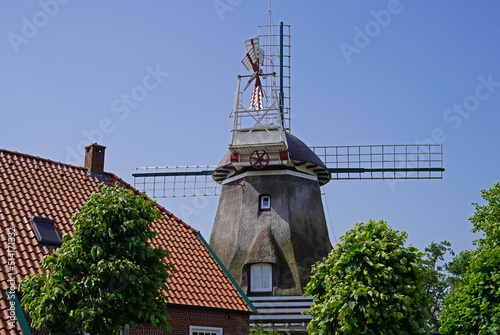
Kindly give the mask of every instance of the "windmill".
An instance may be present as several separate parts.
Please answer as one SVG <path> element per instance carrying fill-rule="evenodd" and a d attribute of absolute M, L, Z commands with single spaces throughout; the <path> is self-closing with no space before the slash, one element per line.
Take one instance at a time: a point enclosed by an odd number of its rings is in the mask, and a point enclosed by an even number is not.
<path fill-rule="evenodd" d="M 261 314 L 251 317 L 257 323 L 271 324 L 275 326 L 286 325 L 288 331 L 297 333 L 304 332 L 308 317 L 299 314 L 311 304 L 310 299 L 302 298 L 303 288 L 309 280 L 311 265 L 326 256 L 332 248 L 327 229 L 320 188 L 333 179 L 441 179 L 443 174 L 442 145 L 385 145 L 309 147 L 290 132 L 290 26 L 276 25 L 260 26 L 258 37 L 245 40 L 246 51 L 241 62 L 251 74 L 239 75 L 232 116 L 233 120 L 229 149 L 218 165 L 158 167 L 137 168 L 134 174 L 134 186 L 154 198 L 220 195 L 219 203 L 210 240 L 211 247 L 244 291 L 254 302 Z M 246 90 L 253 84 L 252 92 Z"/>

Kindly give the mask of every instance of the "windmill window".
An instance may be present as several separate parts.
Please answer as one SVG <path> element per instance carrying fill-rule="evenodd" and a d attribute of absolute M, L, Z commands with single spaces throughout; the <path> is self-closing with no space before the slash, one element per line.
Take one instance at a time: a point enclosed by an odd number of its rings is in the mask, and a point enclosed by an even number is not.
<path fill-rule="evenodd" d="M 222 335 L 222 328 L 206 327 L 204 327 L 190 326 L 190 335 Z"/>
<path fill-rule="evenodd" d="M 259 205 L 259 209 L 262 210 L 266 210 L 271 209 L 271 199 L 270 195 L 261 195 L 260 198 Z"/>
<path fill-rule="evenodd" d="M 62 242 L 58 232 L 54 224 L 54 220 L 47 218 L 34 216 L 29 219 L 29 222 L 34 232 L 37 239 L 40 244 L 44 245 L 61 246 Z"/>
<path fill-rule="evenodd" d="M 272 292 L 272 268 L 271 264 L 258 263 L 260 264 L 255 264 L 251 266 L 251 292 Z"/>

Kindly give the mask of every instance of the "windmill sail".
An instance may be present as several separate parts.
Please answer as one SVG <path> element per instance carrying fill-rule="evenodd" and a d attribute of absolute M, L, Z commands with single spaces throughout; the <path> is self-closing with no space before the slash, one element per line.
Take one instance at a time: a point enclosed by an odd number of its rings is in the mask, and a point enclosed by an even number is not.
<path fill-rule="evenodd" d="M 253 91 L 250 104 L 249 109 L 253 107 L 257 110 L 262 110 L 263 108 L 263 99 L 265 99 L 266 98 L 264 90 L 263 91 L 261 84 L 260 79 L 258 76 L 255 80 L 255 84 L 254 91 Z"/>
<path fill-rule="evenodd" d="M 259 39 L 260 38 L 256 37 L 245 41 L 247 52 L 241 61 L 242 63 L 248 71 L 255 71 L 255 65 L 258 61 L 260 64 L 258 65 L 263 65 L 264 52 L 259 46 Z"/>

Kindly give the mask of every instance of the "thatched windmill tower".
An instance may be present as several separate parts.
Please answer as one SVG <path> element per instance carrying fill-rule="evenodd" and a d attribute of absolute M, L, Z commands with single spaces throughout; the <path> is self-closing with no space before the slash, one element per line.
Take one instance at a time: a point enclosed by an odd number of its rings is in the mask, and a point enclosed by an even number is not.
<path fill-rule="evenodd" d="M 276 74 L 269 64 L 276 56 L 265 54 L 260 47 L 259 38 L 254 38 L 246 41 L 247 51 L 242 62 L 254 74 L 238 77 L 237 91 L 233 113 L 234 122 L 229 150 L 213 173 L 214 178 L 222 187 L 218 208 L 210 240 L 211 246 L 236 280 L 249 295 L 301 295 L 309 279 L 311 265 L 326 256 L 332 247 L 329 238 L 321 197 L 320 187 L 330 180 L 330 172 L 314 152 L 301 141 L 286 130 L 283 103 L 283 91 L 274 90 Z M 244 90 L 254 83 L 249 108 L 244 107 Z M 241 89 L 241 81 L 247 82 L 246 87 Z M 267 90 L 261 84 L 265 80 L 268 85 Z M 283 25 L 280 38 L 283 42 Z"/>

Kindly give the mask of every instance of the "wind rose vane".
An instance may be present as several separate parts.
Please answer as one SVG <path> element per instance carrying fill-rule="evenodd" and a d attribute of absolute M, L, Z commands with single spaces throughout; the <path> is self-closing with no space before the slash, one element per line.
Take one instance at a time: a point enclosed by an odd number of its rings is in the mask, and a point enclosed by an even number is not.
<path fill-rule="evenodd" d="M 245 41 L 247 51 L 245 55 L 241 61 L 247 70 L 253 70 L 254 72 L 248 82 L 244 90 L 248 88 L 253 80 L 255 80 L 253 93 L 251 99 L 249 108 L 253 107 L 258 110 L 262 110 L 263 106 L 263 99 L 267 99 L 264 90 L 263 90 L 260 77 L 262 73 L 260 66 L 263 62 L 264 58 L 264 54 L 263 50 L 259 46 L 259 41 L 258 37 L 256 37 Z"/>

